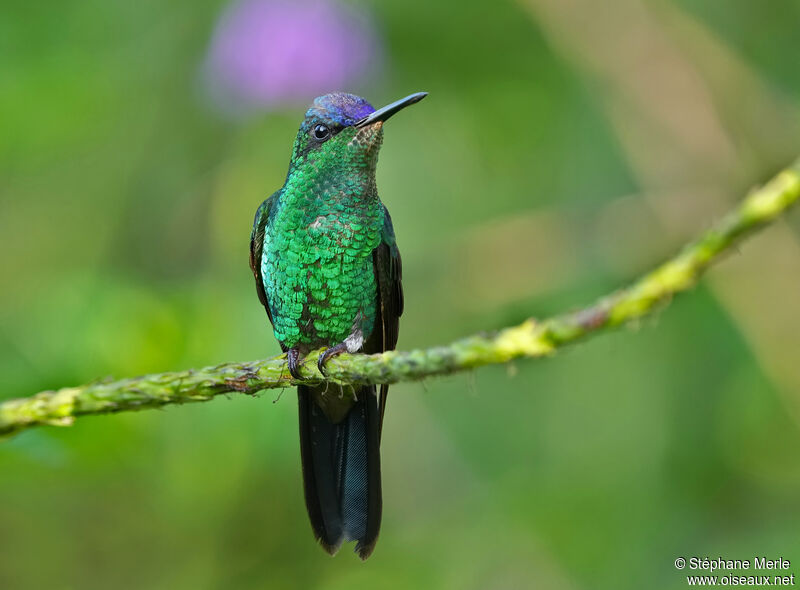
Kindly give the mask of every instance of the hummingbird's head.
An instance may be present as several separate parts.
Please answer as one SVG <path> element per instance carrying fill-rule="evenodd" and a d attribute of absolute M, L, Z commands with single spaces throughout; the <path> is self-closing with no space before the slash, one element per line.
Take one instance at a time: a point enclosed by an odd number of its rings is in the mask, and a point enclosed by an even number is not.
<path fill-rule="evenodd" d="M 331 93 L 315 99 L 299 129 L 294 146 L 290 170 L 309 167 L 318 172 L 329 171 L 339 171 L 349 173 L 374 172 L 383 135 L 383 122 L 403 108 L 424 98 L 427 93 L 416 93 L 380 109 L 376 110 L 364 98 L 344 93 Z"/>

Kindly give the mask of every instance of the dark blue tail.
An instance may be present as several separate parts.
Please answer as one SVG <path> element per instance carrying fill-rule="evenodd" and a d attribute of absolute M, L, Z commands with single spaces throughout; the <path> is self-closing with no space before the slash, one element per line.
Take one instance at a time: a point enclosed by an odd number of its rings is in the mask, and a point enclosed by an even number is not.
<path fill-rule="evenodd" d="M 300 429 L 300 442 L 306 506 L 316 536 L 328 553 L 335 554 L 343 541 L 357 541 L 356 550 L 362 559 L 369 557 L 377 539 L 381 517 L 381 487 L 379 445 L 380 416 L 378 410 L 378 402 L 374 386 L 359 388 L 356 393 L 357 400 L 347 414 L 337 423 L 332 423 L 314 399 L 322 390 L 300 385 L 298 389 Z M 330 384 L 325 396 L 336 396 L 335 385 Z"/>

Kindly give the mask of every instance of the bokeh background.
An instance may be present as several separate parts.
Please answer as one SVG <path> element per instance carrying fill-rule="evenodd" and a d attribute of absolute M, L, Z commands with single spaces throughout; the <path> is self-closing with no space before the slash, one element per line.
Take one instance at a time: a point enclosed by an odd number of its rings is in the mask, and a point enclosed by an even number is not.
<path fill-rule="evenodd" d="M 623 284 L 667 256 L 800 152 L 800 5 L 794 0 L 613 0 L 335 2 L 331 0 L 70 1 L 54 3 L 5 0 L 0 29 L 0 399 L 110 376 L 125 376 L 264 357 L 278 352 L 246 267 L 251 218 L 261 200 L 282 184 L 296 128 L 310 99 L 332 89 L 361 93 L 377 106 L 422 89 L 431 96 L 389 122 L 377 178 L 382 197 L 391 211 L 403 256 L 406 302 L 399 347 L 421 347 L 578 306 Z M 749 242 L 658 316 L 541 360 L 393 387 L 383 438 L 384 520 L 377 552 L 363 565 L 347 547 L 332 560 L 314 544 L 302 499 L 294 391 L 272 392 L 156 411 L 80 419 L 72 428 L 43 427 L 0 443 L 0 589 L 45 589 L 468 588 L 684 588 L 686 580 L 671 565 L 677 556 L 784 556 L 800 575 L 800 221 L 797 211 Z"/>

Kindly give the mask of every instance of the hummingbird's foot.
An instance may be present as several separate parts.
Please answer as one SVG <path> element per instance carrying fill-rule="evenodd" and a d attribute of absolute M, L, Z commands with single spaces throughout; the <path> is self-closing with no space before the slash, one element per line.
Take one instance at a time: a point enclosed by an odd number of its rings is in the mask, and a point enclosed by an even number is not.
<path fill-rule="evenodd" d="M 348 351 L 347 344 L 343 342 L 323 351 L 319 356 L 317 365 L 320 372 L 324 377 L 327 377 L 327 372 L 325 368 L 325 364 L 327 360 Z"/>
<path fill-rule="evenodd" d="M 303 377 L 299 371 L 300 364 L 299 359 L 299 352 L 297 348 L 292 348 L 287 351 L 287 362 L 289 371 L 292 376 L 296 379 L 303 379 Z"/>

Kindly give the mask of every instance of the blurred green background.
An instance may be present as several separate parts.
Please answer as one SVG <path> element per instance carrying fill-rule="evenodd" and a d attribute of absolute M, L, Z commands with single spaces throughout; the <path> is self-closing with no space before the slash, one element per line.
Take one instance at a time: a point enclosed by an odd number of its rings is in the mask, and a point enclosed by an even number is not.
<path fill-rule="evenodd" d="M 785 557 L 800 575 L 800 218 L 796 211 L 733 254 L 694 290 L 642 325 L 604 335 L 551 358 L 393 387 L 383 437 L 384 517 L 380 543 L 366 564 L 346 548 L 331 560 L 313 542 L 301 491 L 295 396 L 293 390 L 138 413 L 80 419 L 72 428 L 43 427 L 0 443 L 0 589 L 425 588 L 684 588 L 687 582 L 672 566 L 676 556 Z M 436 2 L 347 3 L 347 10 L 370 16 L 376 55 L 366 75 L 349 74 L 348 87 L 379 105 L 421 89 L 431 96 L 388 123 L 377 177 L 382 198 L 391 211 L 403 256 L 406 301 L 399 346 L 404 349 L 445 343 L 453 338 L 572 308 L 616 288 L 673 252 L 800 151 L 800 4 L 795 0 L 731 0 Z M 231 5 L 217 0 L 130 3 L 89 0 L 43 3 L 8 0 L 0 13 L 0 399 L 110 376 L 125 376 L 264 357 L 279 352 L 246 267 L 250 227 L 257 204 L 283 182 L 296 128 L 312 95 L 291 95 L 245 105 L 220 95 L 206 68 L 216 26 Z"/>

